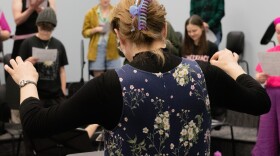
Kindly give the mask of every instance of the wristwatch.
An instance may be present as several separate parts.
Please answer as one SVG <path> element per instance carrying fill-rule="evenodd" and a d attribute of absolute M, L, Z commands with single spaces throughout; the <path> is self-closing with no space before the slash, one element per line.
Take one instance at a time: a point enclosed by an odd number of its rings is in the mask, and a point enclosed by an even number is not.
<path fill-rule="evenodd" d="M 27 85 L 28 84 L 34 84 L 36 87 L 37 83 L 36 82 L 29 80 L 21 80 L 19 83 L 19 87 L 21 88 Z"/>

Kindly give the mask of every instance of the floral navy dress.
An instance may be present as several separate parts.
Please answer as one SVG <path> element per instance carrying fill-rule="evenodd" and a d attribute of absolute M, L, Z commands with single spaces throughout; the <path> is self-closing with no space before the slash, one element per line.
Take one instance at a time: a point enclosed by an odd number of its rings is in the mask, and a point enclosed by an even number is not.
<path fill-rule="evenodd" d="M 174 69 L 164 73 L 152 73 L 137 69 L 127 64 L 120 69 L 116 70 L 121 84 L 124 104 L 123 107 L 123 112 L 117 127 L 111 131 L 105 131 L 105 155 L 120 155 L 131 156 L 146 155 L 157 156 L 164 155 L 175 156 L 188 155 L 192 156 L 197 155 L 210 155 L 210 130 L 211 126 L 210 107 L 210 103 L 204 76 L 198 64 L 194 61 L 183 59 L 181 64 Z"/>

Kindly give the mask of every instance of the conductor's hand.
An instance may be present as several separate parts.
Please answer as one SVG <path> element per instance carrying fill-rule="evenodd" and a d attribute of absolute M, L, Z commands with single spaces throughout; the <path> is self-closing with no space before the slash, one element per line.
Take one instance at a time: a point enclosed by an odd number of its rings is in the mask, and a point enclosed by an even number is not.
<path fill-rule="evenodd" d="M 6 64 L 4 67 L 5 69 L 11 76 L 15 82 L 15 83 L 20 84 L 18 83 L 22 80 L 28 80 L 33 81 L 37 83 L 38 79 L 38 74 L 36 70 L 31 62 L 27 61 L 24 62 L 21 58 L 22 57 L 18 57 L 20 56 L 16 57 L 16 60 L 12 59 L 10 61 L 11 67 Z"/>
<path fill-rule="evenodd" d="M 238 61 L 239 57 L 238 54 L 234 53 L 227 49 L 216 52 L 211 58 L 210 61 L 211 64 L 216 66 L 222 69 L 223 70 L 235 80 L 240 75 L 245 73 L 245 72 L 240 65 L 239 67 Z"/>

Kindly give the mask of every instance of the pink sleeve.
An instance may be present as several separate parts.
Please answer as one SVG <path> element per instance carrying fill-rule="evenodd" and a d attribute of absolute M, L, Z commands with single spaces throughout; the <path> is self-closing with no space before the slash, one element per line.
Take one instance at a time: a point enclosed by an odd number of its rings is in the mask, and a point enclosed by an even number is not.
<path fill-rule="evenodd" d="M 256 67 L 256 71 L 260 73 L 262 72 L 262 68 L 260 64 L 258 62 L 258 65 Z"/>
<path fill-rule="evenodd" d="M 2 30 L 6 30 L 10 32 L 11 34 L 11 30 L 6 20 L 5 16 L 3 12 L 1 12 L 0 15 L 1 15 L 0 18 L 0 26 Z"/>
<path fill-rule="evenodd" d="M 279 52 L 280 50 L 280 45 L 278 45 L 274 47 L 267 50 L 267 52 Z"/>

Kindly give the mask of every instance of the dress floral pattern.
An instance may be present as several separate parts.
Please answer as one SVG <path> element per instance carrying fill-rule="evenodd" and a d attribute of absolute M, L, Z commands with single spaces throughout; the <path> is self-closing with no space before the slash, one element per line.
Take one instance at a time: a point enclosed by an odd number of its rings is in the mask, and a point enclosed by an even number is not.
<path fill-rule="evenodd" d="M 122 88 L 123 101 L 124 103 L 123 112 L 118 125 L 114 130 L 105 132 L 105 155 L 130 156 L 146 155 L 159 156 L 170 155 L 168 156 L 195 155 L 210 155 L 210 130 L 211 126 L 210 109 L 210 103 L 203 73 L 197 63 L 194 61 L 183 59 L 181 63 L 174 69 L 165 73 L 151 73 L 137 69 L 127 64 L 117 71 Z"/>

